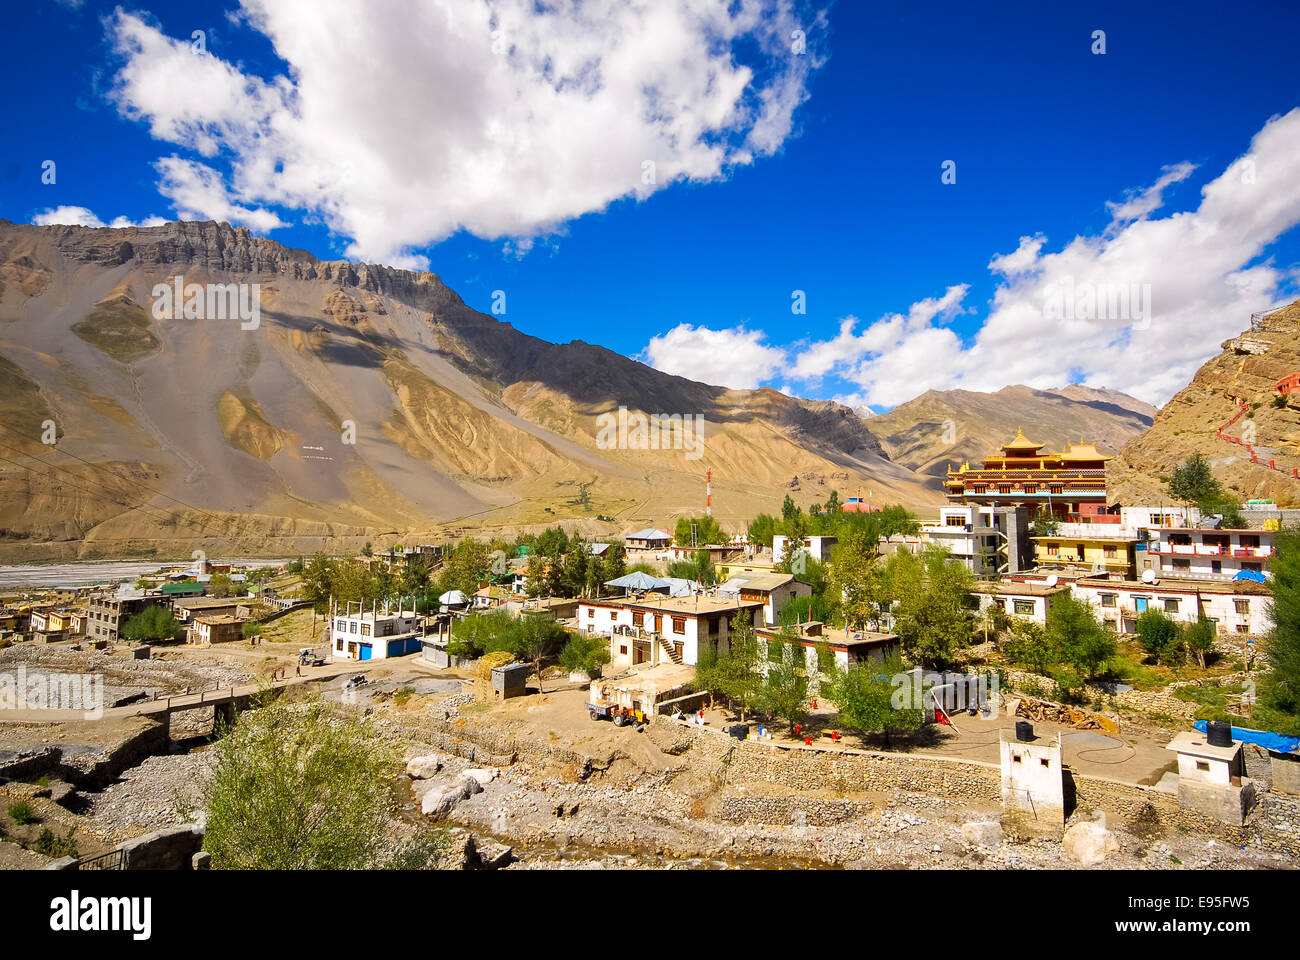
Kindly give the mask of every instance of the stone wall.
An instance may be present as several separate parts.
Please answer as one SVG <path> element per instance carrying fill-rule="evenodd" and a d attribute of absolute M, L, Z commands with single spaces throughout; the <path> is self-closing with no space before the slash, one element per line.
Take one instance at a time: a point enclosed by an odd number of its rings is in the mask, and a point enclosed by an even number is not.
<path fill-rule="evenodd" d="M 809 825 L 824 825 L 862 817 L 872 808 L 866 801 L 807 796 L 817 791 L 908 793 L 985 806 L 1001 804 L 1001 771 L 999 765 L 954 758 L 848 750 L 843 751 L 732 740 L 721 732 L 659 717 L 655 726 L 670 726 L 691 741 L 693 751 L 703 748 L 720 758 L 730 749 L 725 765 L 729 784 L 744 782 L 760 785 L 759 789 L 743 791 L 730 785 L 722 797 L 720 811 L 724 820 L 790 824 L 801 810 Z M 1141 835 L 1144 831 L 1181 828 L 1239 846 L 1251 845 L 1300 857 L 1300 798 L 1262 792 L 1255 810 L 1243 827 L 1232 827 L 1179 806 L 1177 794 L 1144 786 L 1070 772 L 1066 792 L 1075 798 L 1070 820 L 1091 819 L 1101 810 L 1116 825 Z"/>

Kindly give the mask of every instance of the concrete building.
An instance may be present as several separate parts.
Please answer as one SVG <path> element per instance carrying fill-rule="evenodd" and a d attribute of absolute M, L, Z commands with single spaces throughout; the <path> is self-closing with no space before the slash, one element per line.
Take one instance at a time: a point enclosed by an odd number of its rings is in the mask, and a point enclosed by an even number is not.
<path fill-rule="evenodd" d="M 830 667 L 843 671 L 860 664 L 881 662 L 899 653 L 901 646 L 900 638 L 894 634 L 829 627 L 816 621 L 783 630 L 774 626 L 760 627 L 756 633 L 765 644 L 777 638 L 791 640 L 800 646 L 800 657 L 810 680 L 817 681 L 824 679 Z M 821 658 L 824 654 L 831 662 L 823 663 Z"/>
<path fill-rule="evenodd" d="M 1020 740 L 1000 739 L 1000 751 L 1004 821 L 1015 833 L 1060 838 L 1066 817 L 1065 776 L 1059 735 L 1056 741 Z"/>
<path fill-rule="evenodd" d="M 764 603 L 729 598 L 699 596 L 672 598 L 653 595 L 641 598 L 581 601 L 578 610 L 578 626 L 583 632 L 604 634 L 611 638 L 611 666 L 620 668 L 665 662 L 690 665 L 698 664 L 701 648 L 712 647 L 720 652 L 726 652 L 731 620 L 741 611 L 749 611 L 754 627 L 765 626 Z"/>
<path fill-rule="evenodd" d="M 86 635 L 89 639 L 116 642 L 120 636 L 121 627 L 133 616 L 148 607 L 165 603 L 165 597 L 127 588 L 123 588 L 115 593 L 92 594 L 87 605 Z"/>
<path fill-rule="evenodd" d="M 415 611 L 363 611 L 358 604 L 349 603 L 342 614 L 335 611 L 331 618 L 331 648 L 335 657 L 359 661 L 375 660 L 419 652 L 422 648 L 423 620 Z M 359 606 L 357 611 L 350 611 L 353 605 Z"/>
<path fill-rule="evenodd" d="M 1212 620 L 1219 634 L 1266 634 L 1273 626 L 1266 610 L 1272 593 L 1266 585 L 1245 581 L 1207 581 L 1172 579 L 1157 579 L 1151 583 L 1100 578 L 1086 578 L 1075 581 L 1072 588 L 1075 597 L 1090 602 L 1105 626 L 1124 634 L 1135 634 L 1137 618 L 1148 609 L 1157 609 L 1180 623 L 1193 623 L 1202 618 Z"/>
<path fill-rule="evenodd" d="M 671 532 L 655 528 L 647 528 L 624 536 L 625 549 L 645 551 L 660 551 L 667 550 L 671 545 L 674 537 Z"/>
<path fill-rule="evenodd" d="M 1242 571 L 1250 571 L 1271 577 L 1271 561 L 1276 552 L 1274 545 L 1274 530 L 1163 527 L 1151 530 L 1155 536 L 1146 546 L 1141 570 L 1151 569 L 1158 575 L 1186 579 L 1231 580 Z"/>
<path fill-rule="evenodd" d="M 241 600 L 237 598 L 192 597 L 177 599 L 172 604 L 172 610 L 178 622 L 185 624 L 200 616 L 234 616 L 241 604 Z"/>
<path fill-rule="evenodd" d="M 811 596 L 812 586 L 790 574 L 774 573 L 738 574 L 718 587 L 719 596 L 736 596 L 745 601 L 756 601 L 764 604 L 764 619 L 767 624 L 777 624 L 782 609 L 794 598 Z"/>
<path fill-rule="evenodd" d="M 490 687 L 494 701 L 498 701 L 524 695 L 526 691 L 526 681 L 532 670 L 532 666 L 527 663 L 510 663 L 492 669 L 490 675 Z"/>
<path fill-rule="evenodd" d="M 920 542 L 936 544 L 946 549 L 953 558 L 959 560 L 979 578 L 990 578 L 1029 569 L 1031 545 L 1028 530 L 1028 511 L 1025 507 L 966 504 L 943 507 L 937 522 L 921 525 L 919 532 Z"/>
<path fill-rule="evenodd" d="M 188 631 L 188 642 L 202 646 L 242 640 L 242 628 L 244 621 L 235 616 L 224 615 L 201 615 L 193 618 L 192 623 Z"/>
<path fill-rule="evenodd" d="M 1006 581 L 983 581 L 976 584 L 974 591 L 982 611 L 990 606 L 997 607 L 1009 616 L 1028 619 L 1042 625 L 1046 623 L 1046 617 L 1054 599 L 1070 593 L 1071 587 L 1067 584 L 1050 585 L 1044 582 Z"/>
<path fill-rule="evenodd" d="M 1002 452 L 985 458 L 982 467 L 974 468 L 967 462 L 955 470 L 950 467 L 943 483 L 950 503 L 1027 507 L 1034 516 L 1053 515 L 1066 520 L 1095 515 L 1106 510 L 1105 464 L 1111 458 L 1100 453 L 1093 444 L 1070 444 L 1060 453 L 1043 452 L 1043 444 L 1027 440 L 1019 430 L 1015 438 L 1002 446 Z"/>
<path fill-rule="evenodd" d="M 790 538 L 784 535 L 777 535 L 773 537 L 772 556 L 774 564 L 782 563 L 786 556 L 787 550 L 802 550 L 809 558 L 822 563 L 829 561 L 831 553 L 838 542 L 838 538 L 834 536 L 807 536 L 792 545 Z"/>
<path fill-rule="evenodd" d="M 1215 745 L 1206 734 L 1196 731 L 1185 731 L 1176 735 L 1166 748 L 1178 755 L 1178 788 L 1179 806 L 1235 826 L 1241 826 L 1254 804 L 1256 792 L 1254 782 L 1246 777 L 1241 744 L 1226 736 L 1226 745 Z"/>

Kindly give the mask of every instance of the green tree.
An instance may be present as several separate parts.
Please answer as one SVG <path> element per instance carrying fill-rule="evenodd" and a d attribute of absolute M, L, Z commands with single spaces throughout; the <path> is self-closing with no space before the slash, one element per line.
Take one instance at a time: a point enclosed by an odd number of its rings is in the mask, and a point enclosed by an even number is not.
<path fill-rule="evenodd" d="M 1182 662 L 1184 649 L 1182 631 L 1178 623 L 1159 610 L 1149 608 L 1138 616 L 1136 623 L 1137 638 L 1139 643 L 1156 662 L 1171 665 Z"/>
<path fill-rule="evenodd" d="M 579 672 L 594 676 L 602 666 L 610 662 L 609 642 L 604 637 L 590 634 L 577 634 L 570 636 L 559 656 L 559 662 L 562 667 L 572 673 Z"/>
<path fill-rule="evenodd" d="M 1183 633 L 1183 638 L 1186 645 L 1197 657 L 1200 669 L 1206 670 L 1206 657 L 1214 648 L 1216 630 L 1215 625 L 1211 620 L 1200 618 L 1196 623 L 1187 625 Z"/>
<path fill-rule="evenodd" d="M 207 587 L 207 592 L 211 597 L 221 598 L 230 597 L 234 588 L 234 584 L 229 574 L 222 572 L 217 572 L 210 575 Z"/>
<path fill-rule="evenodd" d="M 736 614 L 730 622 L 727 649 L 719 653 L 711 643 L 702 645 L 697 665 L 695 682 L 698 689 L 706 689 L 725 698 L 740 710 L 742 717 L 756 705 L 764 676 L 758 671 L 762 661 L 758 638 L 753 628 L 750 613 L 746 610 Z"/>
<path fill-rule="evenodd" d="M 129 618 L 122 627 L 121 634 L 124 639 L 139 642 L 174 640 L 181 627 L 171 612 L 161 605 L 151 605 Z"/>
<path fill-rule="evenodd" d="M 480 582 L 488 578 L 491 570 L 491 554 L 486 544 L 473 538 L 466 538 L 456 545 L 446 560 L 439 585 L 440 593 L 452 590 L 459 590 L 467 595 L 472 595 L 478 588 Z"/>
<path fill-rule="evenodd" d="M 904 666 L 900 658 L 892 657 L 879 664 L 864 662 L 844 671 L 836 671 L 822 686 L 823 693 L 837 706 L 843 727 L 863 733 L 883 732 L 888 743 L 891 734 L 918 728 L 924 720 L 923 709 L 908 696 L 896 697 L 901 692 L 894 680 L 904 674 Z"/>
<path fill-rule="evenodd" d="M 1052 600 L 1048 610 L 1045 633 L 1048 641 L 1059 651 L 1064 661 L 1075 667 L 1085 678 L 1096 674 L 1116 653 L 1115 639 L 1099 622 L 1090 604 L 1063 593 Z"/>
<path fill-rule="evenodd" d="M 1280 530 L 1275 539 L 1276 555 L 1273 561 L 1273 597 L 1267 608 L 1274 626 L 1263 639 L 1261 646 L 1269 671 L 1259 685 L 1259 708 L 1255 713 L 1274 730 L 1291 735 L 1300 734 L 1300 528 L 1289 526 Z"/>
<path fill-rule="evenodd" d="M 913 561 L 904 560 L 905 551 L 895 555 L 889 587 L 896 606 L 894 630 L 899 636 L 904 651 L 912 661 L 928 667 L 943 669 L 952 664 L 956 651 L 970 644 L 972 628 L 971 608 L 974 576 L 965 565 L 950 558 L 944 549 L 928 545 Z"/>
<path fill-rule="evenodd" d="M 1179 500 L 1197 506 L 1203 514 L 1222 514 L 1224 527 L 1240 528 L 1246 525 L 1240 511 L 1240 503 L 1225 492 L 1213 474 L 1209 462 L 1197 451 L 1187 461 L 1175 468 L 1167 484 L 1170 495 Z"/>
<path fill-rule="evenodd" d="M 675 528 L 674 539 L 677 546 L 692 546 L 692 526 L 694 526 L 696 536 L 695 545 L 699 546 L 726 543 L 729 538 L 722 530 L 716 519 L 711 516 L 693 517 L 685 516 L 678 519 Z"/>
<path fill-rule="evenodd" d="M 1044 628 L 1036 622 L 1027 618 L 1013 618 L 1009 628 L 1010 636 L 1006 643 L 1006 651 L 1012 662 L 1028 667 L 1032 671 L 1041 675 L 1047 675 L 1049 668 L 1059 661 L 1060 653 L 1047 637 Z"/>
<path fill-rule="evenodd" d="M 539 692 L 543 692 L 542 665 L 545 659 L 556 652 L 569 635 L 550 613 L 533 613 L 520 616 L 516 621 L 518 628 L 513 634 L 509 650 L 523 660 L 532 664 L 538 678 Z"/>
<path fill-rule="evenodd" d="M 826 593 L 836 618 L 854 628 L 864 628 L 869 623 L 876 625 L 879 619 L 881 602 L 888 598 L 874 539 L 870 540 L 861 532 L 855 530 L 836 546 L 827 580 Z"/>
<path fill-rule="evenodd" d="M 766 680 L 758 689 L 755 704 L 757 709 L 770 711 L 773 716 L 787 721 L 791 730 L 807 716 L 806 702 L 808 690 L 808 680 L 803 659 L 803 647 L 796 642 L 792 634 L 786 634 L 776 643 L 769 641 L 768 657 L 765 664 Z"/>
<path fill-rule="evenodd" d="M 770 548 L 776 533 L 776 519 L 768 514 L 759 514 L 748 525 L 747 531 L 750 542 L 757 545 Z"/>
<path fill-rule="evenodd" d="M 386 742 L 356 720 L 330 716 L 320 703 L 296 704 L 280 700 L 242 714 L 235 726 L 216 743 L 214 768 L 203 794 L 208 823 L 203 845 L 219 869 L 334 870 L 384 866 L 385 839 L 395 807 L 390 781 L 396 775 L 398 759 Z"/>

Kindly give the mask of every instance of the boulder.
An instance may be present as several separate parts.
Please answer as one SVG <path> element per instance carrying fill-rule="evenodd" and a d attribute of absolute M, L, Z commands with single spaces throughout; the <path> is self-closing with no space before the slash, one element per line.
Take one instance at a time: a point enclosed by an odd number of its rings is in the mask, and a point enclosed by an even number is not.
<path fill-rule="evenodd" d="M 1062 850 L 1070 859 L 1085 866 L 1091 866 L 1102 862 L 1109 856 L 1119 851 L 1119 844 L 1113 834 L 1100 824 L 1092 821 L 1083 821 L 1075 824 L 1065 831 L 1062 841 Z"/>
<path fill-rule="evenodd" d="M 471 864 L 470 869 L 485 870 L 493 870 L 502 868 L 507 866 L 515 860 L 512 848 L 503 844 L 488 840 L 478 840 L 475 844 L 476 860 Z"/>
<path fill-rule="evenodd" d="M 421 803 L 421 812 L 425 815 L 437 819 L 445 818 L 456 805 L 474 795 L 482 792 L 482 787 L 476 779 L 466 777 L 447 790 L 430 790 L 424 797 Z"/>
<path fill-rule="evenodd" d="M 1003 831 L 1000 823 L 996 821 L 970 821 L 962 825 L 961 831 L 963 837 L 967 842 L 977 845 L 987 847 L 995 847 L 1001 844 L 1003 840 Z"/>
<path fill-rule="evenodd" d="M 499 772 L 494 768 L 473 768 L 465 771 L 464 777 L 474 780 L 481 788 L 489 784 L 497 778 Z"/>
<path fill-rule="evenodd" d="M 408 777 L 414 780 L 423 780 L 433 778 L 442 768 L 442 759 L 436 756 L 416 756 L 407 761 L 405 773 Z"/>

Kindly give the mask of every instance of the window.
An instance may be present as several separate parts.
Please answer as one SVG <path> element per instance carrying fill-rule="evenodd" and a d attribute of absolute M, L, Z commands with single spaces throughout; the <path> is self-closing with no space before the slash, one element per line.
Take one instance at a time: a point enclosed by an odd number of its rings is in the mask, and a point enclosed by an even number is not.
<path fill-rule="evenodd" d="M 628 651 L 627 646 L 624 644 L 619 647 L 620 655 L 626 655 Z"/>
<path fill-rule="evenodd" d="M 1249 624 L 1236 624 L 1236 632 L 1241 633 L 1249 633 L 1250 629 Z"/>
<path fill-rule="evenodd" d="M 363 636 L 371 636 L 371 628 L 369 624 L 362 624 L 361 627 L 361 631 L 360 631 Z"/>
<path fill-rule="evenodd" d="M 1180 601 L 1175 598 L 1164 598 L 1163 603 L 1164 611 L 1167 613 L 1176 613 L 1179 611 Z"/>
<path fill-rule="evenodd" d="M 672 629 L 674 633 L 683 634 L 685 633 L 685 624 L 686 622 L 684 617 L 672 617 Z"/>
<path fill-rule="evenodd" d="M 1208 772 L 1210 768 L 1208 761 L 1196 760 L 1196 770 L 1203 772 Z"/>
<path fill-rule="evenodd" d="M 641 627 L 644 625 L 644 613 L 640 611 L 632 613 L 632 622 L 634 626 Z"/>
<path fill-rule="evenodd" d="M 1117 556 L 1117 549 L 1115 545 L 1108 544 L 1103 547 L 1104 558 L 1109 559 L 1115 559 Z"/>
<path fill-rule="evenodd" d="M 1235 612 L 1239 614 L 1249 614 L 1250 610 L 1250 601 L 1247 599 L 1235 599 L 1234 602 Z"/>
<path fill-rule="evenodd" d="M 350 633 L 355 634 L 359 631 L 358 630 L 359 624 L 356 622 L 350 622 Z"/>
<path fill-rule="evenodd" d="M 1021 763 L 1021 756 L 1013 753 L 1012 756 L 1012 762 L 1017 764 Z"/>
<path fill-rule="evenodd" d="M 1012 490 L 1011 485 L 1007 484 L 1002 484 L 998 486 L 998 490 L 1000 494 L 1010 494 Z"/>
<path fill-rule="evenodd" d="M 1172 569 L 1177 572 L 1185 572 L 1190 570 L 1190 561 L 1187 559 L 1181 559 L 1175 558 L 1172 562 Z"/>
<path fill-rule="evenodd" d="M 1222 571 L 1222 562 L 1217 560 L 1211 561 L 1211 569 L 1212 573 L 1216 574 L 1220 574 Z"/>
<path fill-rule="evenodd" d="M 1059 556 L 1060 550 L 1059 543 L 1052 542 L 1047 544 L 1047 555 L 1053 557 Z"/>
<path fill-rule="evenodd" d="M 1033 484 L 1024 484 L 1024 493 L 1028 495 L 1036 494 L 1037 490 L 1037 486 Z"/>
<path fill-rule="evenodd" d="M 1059 485 L 1053 485 L 1049 488 L 1051 495 L 1059 495 L 1063 493 L 1063 487 Z"/>
<path fill-rule="evenodd" d="M 1022 616 L 1031 616 L 1035 613 L 1036 605 L 1034 601 L 1024 600 L 1013 600 L 1013 606 L 1015 615 Z"/>
<path fill-rule="evenodd" d="M 1046 767 L 1050 767 L 1050 760 L 1046 758 L 1040 758 L 1040 762 L 1041 766 Z"/>
<path fill-rule="evenodd" d="M 1102 607 L 1116 608 L 1117 604 L 1117 594 L 1109 593 L 1100 594 L 1100 602 Z"/>

